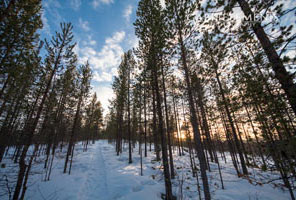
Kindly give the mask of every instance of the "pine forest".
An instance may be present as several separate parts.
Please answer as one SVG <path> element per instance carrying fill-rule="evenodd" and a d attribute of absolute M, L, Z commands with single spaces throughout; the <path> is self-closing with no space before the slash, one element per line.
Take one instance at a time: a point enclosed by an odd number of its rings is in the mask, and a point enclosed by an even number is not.
<path fill-rule="evenodd" d="M 1 0 L 0 8 L 0 199 L 7 200 L 39 199 L 43 200 L 66 199 L 93 199 L 97 200 L 124 199 L 132 200 L 149 199 L 182 200 L 187 199 L 252 200 L 296 199 L 296 0 L 287 0 L 93 0 L 89 1 L 79 0 L 66 1 L 48 0 Z M 118 28 L 129 31 L 119 32 L 109 38 L 100 35 Z M 75 20 L 67 20 L 70 16 L 81 16 Z M 97 45 L 103 45 L 99 52 L 95 50 Z M 85 16 L 92 20 L 83 21 Z M 104 87 L 109 89 L 110 93 L 105 92 Z M 130 41 L 135 37 L 135 45 Z M 125 42 L 132 45 L 121 46 Z M 130 4 L 123 12 L 126 3 Z"/>

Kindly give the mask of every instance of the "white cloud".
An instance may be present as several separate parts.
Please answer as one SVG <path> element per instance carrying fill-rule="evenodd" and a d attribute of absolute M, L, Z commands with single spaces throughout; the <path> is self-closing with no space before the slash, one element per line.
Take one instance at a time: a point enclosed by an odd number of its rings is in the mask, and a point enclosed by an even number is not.
<path fill-rule="evenodd" d="M 94 40 L 93 40 L 91 35 L 88 35 L 87 38 L 87 40 L 85 40 L 82 42 L 84 46 L 94 46 L 98 43 Z"/>
<path fill-rule="evenodd" d="M 114 2 L 114 0 L 93 0 L 92 4 L 94 8 L 96 8 L 101 4 L 109 4 Z"/>
<path fill-rule="evenodd" d="M 108 113 L 108 108 L 110 104 L 109 101 L 111 99 L 114 97 L 114 94 L 112 89 L 111 86 L 100 85 L 98 86 L 93 87 L 92 91 L 95 92 L 96 92 L 98 100 L 100 100 L 101 103 L 103 108 L 104 108 L 104 115 Z"/>
<path fill-rule="evenodd" d="M 137 48 L 138 46 L 138 44 L 139 40 L 135 34 L 131 34 L 126 38 L 128 38 L 127 41 L 128 47 L 131 48 Z"/>
<path fill-rule="evenodd" d="M 129 22 L 131 14 L 132 14 L 133 8 L 131 5 L 128 5 L 125 9 L 123 13 L 123 17 L 125 18 L 127 22 Z"/>
<path fill-rule="evenodd" d="M 76 11 L 79 10 L 79 9 L 81 5 L 81 0 L 72 0 L 70 1 L 71 7 L 72 9 Z"/>
<path fill-rule="evenodd" d="M 96 71 L 94 73 L 93 80 L 99 82 L 110 82 L 112 81 L 112 77 L 113 77 L 112 73 L 105 72 L 105 71 L 100 74 Z"/>
<path fill-rule="evenodd" d="M 111 71 L 112 76 L 117 76 L 118 72 L 118 68 L 116 67 L 114 68 L 112 68 Z"/>
<path fill-rule="evenodd" d="M 83 29 L 85 31 L 89 31 L 90 29 L 89 24 L 88 26 L 88 21 L 85 21 L 80 18 L 79 19 L 79 27 Z"/>
<path fill-rule="evenodd" d="M 46 14 L 48 20 L 50 20 L 56 25 L 56 29 L 60 29 L 59 24 L 60 26 L 60 23 L 65 21 L 63 17 L 60 15 L 59 10 L 60 8 L 61 10 L 61 4 L 56 0 L 49 0 L 47 1 L 42 1 L 43 9 L 44 7 L 44 12 L 42 12 Z"/>
<path fill-rule="evenodd" d="M 116 70 L 121 61 L 122 56 L 124 51 L 120 44 L 122 43 L 125 37 L 125 31 L 119 31 L 121 32 L 116 32 L 110 37 L 106 39 L 104 45 L 100 51 L 96 51 L 92 45 L 93 41 L 91 37 L 86 41 L 82 42 L 83 47 L 76 46 L 76 50 L 79 56 L 78 61 L 81 64 L 85 63 L 88 60 L 91 66 L 94 71 L 94 75 L 93 80 L 99 82 L 108 82 L 112 81 L 112 76 L 116 74 Z"/>
<path fill-rule="evenodd" d="M 80 52 L 83 57 L 88 59 L 93 69 L 97 69 L 106 70 L 118 66 L 121 60 L 121 56 L 123 55 L 123 50 L 120 44 L 124 39 L 125 35 L 125 34 L 124 30 L 120 32 L 115 32 L 112 37 L 108 38 L 105 40 L 105 44 L 100 51 L 101 52 L 96 52 L 93 48 L 89 47 L 85 47 L 80 50 Z"/>
<path fill-rule="evenodd" d="M 61 3 L 60 5 L 59 1 L 55 0 L 47 0 L 49 1 L 45 1 L 43 4 L 44 7 L 48 7 L 61 8 Z"/>
<path fill-rule="evenodd" d="M 105 42 L 106 44 L 110 45 L 119 43 L 123 41 L 125 36 L 125 32 L 123 31 L 119 31 L 121 32 L 115 32 L 112 37 L 106 39 Z"/>
<path fill-rule="evenodd" d="M 125 38 L 126 33 L 123 31 L 119 31 L 112 34 L 112 36 L 105 39 L 105 43 L 101 50 L 97 51 L 95 47 L 91 41 L 93 41 L 91 36 L 86 37 L 88 39 L 81 42 L 75 47 L 74 51 L 77 52 L 78 58 L 78 64 L 84 64 L 88 60 L 92 69 L 94 74 L 93 77 L 94 85 L 93 91 L 96 92 L 106 112 L 108 112 L 109 98 L 113 98 L 113 92 L 111 86 L 107 84 L 112 83 L 113 76 L 117 75 L 117 69 L 121 61 L 122 56 L 124 51 L 121 45 Z"/>
<path fill-rule="evenodd" d="M 47 35 L 51 35 L 50 31 L 50 27 L 48 23 L 48 20 L 45 15 L 45 12 L 42 12 L 41 19 L 42 19 L 43 27 L 42 31 L 44 31 Z"/>

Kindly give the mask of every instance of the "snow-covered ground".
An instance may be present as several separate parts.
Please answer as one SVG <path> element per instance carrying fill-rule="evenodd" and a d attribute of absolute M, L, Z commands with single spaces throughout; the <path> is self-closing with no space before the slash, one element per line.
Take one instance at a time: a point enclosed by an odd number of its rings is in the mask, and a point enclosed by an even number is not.
<path fill-rule="evenodd" d="M 83 200 L 87 199 L 92 200 L 128 199 L 129 200 L 148 200 L 161 199 L 161 195 L 164 191 L 164 182 L 162 172 L 161 163 L 153 161 L 155 157 L 154 152 L 148 152 L 148 157 L 143 159 L 143 176 L 140 175 L 140 159 L 137 146 L 134 150 L 133 155 L 133 163 L 128 165 L 128 152 L 124 151 L 122 155 L 116 156 L 114 145 L 109 143 L 105 140 L 99 140 L 94 144 L 89 146 L 87 151 L 83 153 L 81 144 L 76 145 L 71 175 L 63 174 L 64 154 L 58 154 L 55 159 L 52 174 L 49 181 L 43 181 L 45 175 L 41 170 L 44 162 L 35 163 L 32 171 L 34 174 L 30 176 L 30 179 L 25 199 L 36 200 L 52 199 L 63 200 Z M 238 178 L 232 165 L 224 162 L 220 161 L 225 189 L 221 189 L 217 165 L 211 164 L 212 172 L 208 173 L 210 181 L 210 188 L 212 195 L 212 199 L 228 200 L 231 199 L 261 199 L 266 200 L 289 199 L 289 193 L 271 184 L 265 184 L 261 185 L 258 183 L 267 181 L 266 178 L 274 178 L 279 175 L 276 173 L 265 172 L 255 169 L 248 169 L 252 174 L 250 177 L 250 181 L 244 178 Z M 176 172 L 176 179 L 172 180 L 174 195 L 180 196 L 180 189 L 179 185 L 182 185 L 183 195 L 183 199 L 198 199 L 196 178 L 192 177 L 188 155 L 180 157 L 175 155 L 174 160 Z M 0 169 L 1 178 L 9 169 L 11 174 L 17 170 L 17 165 L 13 164 L 9 159 L 5 159 L 6 167 Z M 1 194 L 5 193 L 6 188 L 2 187 L 0 190 Z M 8 199 L 8 197 L 2 197 L 0 199 Z M 257 182 L 254 182 L 254 177 Z M 274 182 L 278 184 L 281 182 Z"/>

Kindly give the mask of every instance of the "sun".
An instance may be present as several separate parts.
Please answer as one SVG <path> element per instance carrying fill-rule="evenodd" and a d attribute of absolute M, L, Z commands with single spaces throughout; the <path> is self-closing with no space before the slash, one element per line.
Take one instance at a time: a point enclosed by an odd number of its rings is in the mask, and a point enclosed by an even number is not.
<path fill-rule="evenodd" d="M 185 140 L 186 138 L 185 134 L 181 132 L 182 133 L 174 132 L 174 136 L 175 138 L 180 138 L 181 140 Z M 178 137 L 178 136 L 179 136 L 180 137 Z"/>

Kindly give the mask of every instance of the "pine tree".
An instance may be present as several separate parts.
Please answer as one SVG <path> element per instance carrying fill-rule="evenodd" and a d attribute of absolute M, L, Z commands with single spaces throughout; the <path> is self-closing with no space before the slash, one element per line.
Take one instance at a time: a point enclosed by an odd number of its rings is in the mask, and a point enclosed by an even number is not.
<path fill-rule="evenodd" d="M 191 116 L 191 123 L 193 128 L 195 145 L 197 154 L 200 164 L 201 175 L 203 183 L 205 199 L 211 199 L 209 189 L 208 180 L 206 172 L 206 164 L 203 144 L 200 137 L 199 125 L 195 105 L 192 89 L 191 80 L 191 75 L 190 68 L 188 65 L 188 52 L 186 48 L 186 45 L 184 41 L 192 32 L 191 28 L 192 26 L 191 21 L 194 17 L 193 12 L 195 8 L 195 4 L 191 1 L 179 1 L 173 0 L 175 1 L 167 1 L 167 8 L 169 19 L 170 30 L 173 30 L 173 34 L 178 38 L 177 44 L 180 51 L 180 59 L 184 73 L 188 96 L 189 105 Z"/>
<path fill-rule="evenodd" d="M 164 32 L 163 31 L 165 27 L 163 19 L 162 9 L 159 1 L 153 0 L 144 0 L 139 2 L 137 13 L 137 19 L 134 24 L 136 28 L 136 33 L 138 37 L 142 40 L 139 47 L 140 51 L 144 53 L 144 57 L 147 67 L 151 72 L 151 83 L 153 94 L 152 93 L 153 101 L 153 117 L 154 121 L 153 128 L 154 134 L 156 134 L 156 114 L 158 118 L 157 123 L 158 123 L 157 130 L 160 135 L 164 172 L 166 194 L 165 199 L 173 199 L 172 190 L 171 180 L 169 168 L 167 146 L 166 134 L 164 126 L 164 122 L 161 104 L 162 102 L 161 92 L 159 81 L 161 73 L 161 65 L 160 61 L 163 54 L 163 48 L 166 44 Z M 158 157 L 158 149 L 157 136 L 159 135 L 154 135 L 156 138 L 156 145 L 155 149 Z"/>
<path fill-rule="evenodd" d="M 77 97 L 78 99 L 76 111 L 73 122 L 72 129 L 70 134 L 70 138 L 64 167 L 64 173 L 66 173 L 67 167 L 67 165 L 69 161 L 69 157 L 71 156 L 71 160 L 69 166 L 69 174 L 71 173 L 72 161 L 74 149 L 74 147 L 76 139 L 76 130 L 78 127 L 80 118 L 80 114 L 82 107 L 83 102 L 85 98 L 89 95 L 90 85 L 90 83 L 92 76 L 91 70 L 88 61 L 85 65 L 81 65 L 78 70 L 78 74 L 79 78 L 78 83 L 78 92 Z"/>
<path fill-rule="evenodd" d="M 74 46 L 71 42 L 73 37 L 71 32 L 72 28 L 71 24 L 61 24 L 62 33 L 57 33 L 56 38 L 53 38 L 53 48 L 46 41 L 46 46 L 48 53 L 48 55 L 45 60 L 45 67 L 49 70 L 49 74 L 48 74 L 46 87 L 42 94 L 42 98 L 38 106 L 36 107 L 37 111 L 35 116 L 32 116 L 24 126 L 23 133 L 24 131 L 24 142 L 25 144 L 22 151 L 19 161 L 19 166 L 20 170 L 19 171 L 18 178 L 14 193 L 13 199 L 18 199 L 22 185 L 26 169 L 25 158 L 33 137 L 35 131 L 42 113 L 44 107 L 44 103 L 46 102 L 53 78 L 58 69 L 63 67 L 61 66 L 62 62 L 62 58 L 65 58 L 67 63 L 69 59 L 74 59 L 68 55 L 70 55 Z"/>

